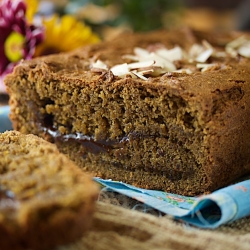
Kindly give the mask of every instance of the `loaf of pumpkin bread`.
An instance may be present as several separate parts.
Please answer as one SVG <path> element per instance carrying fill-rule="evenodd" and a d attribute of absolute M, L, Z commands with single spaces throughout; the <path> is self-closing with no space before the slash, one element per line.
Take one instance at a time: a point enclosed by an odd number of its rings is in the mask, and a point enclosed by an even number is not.
<path fill-rule="evenodd" d="M 60 150 L 70 158 L 83 170 L 89 171 L 96 176 L 125 182 L 142 188 L 155 189 L 187 195 L 196 195 L 212 191 L 229 184 L 238 178 L 250 172 L 250 58 L 248 34 L 203 32 L 187 29 L 154 31 L 147 33 L 126 33 L 111 41 L 107 41 L 85 47 L 72 52 L 42 57 L 20 63 L 6 79 L 7 90 L 10 96 L 11 120 L 15 129 L 25 133 L 32 133 L 55 143 Z"/>

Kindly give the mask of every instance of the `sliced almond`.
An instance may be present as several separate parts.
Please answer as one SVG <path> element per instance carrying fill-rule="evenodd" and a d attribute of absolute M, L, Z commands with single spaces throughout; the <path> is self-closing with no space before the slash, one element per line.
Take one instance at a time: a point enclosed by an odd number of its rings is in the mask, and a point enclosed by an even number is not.
<path fill-rule="evenodd" d="M 247 42 L 246 42 L 241 46 L 238 48 L 238 52 L 241 56 L 245 57 L 250 58 L 250 41 L 249 41 Z"/>
<path fill-rule="evenodd" d="M 134 54 L 139 57 L 141 58 L 146 57 L 150 54 L 149 51 L 148 51 L 145 49 L 139 47 L 135 47 L 134 50 Z"/>
<path fill-rule="evenodd" d="M 203 46 L 199 44 L 193 44 L 189 50 L 188 53 L 190 59 L 193 59 L 199 56 L 204 50 Z"/>
<path fill-rule="evenodd" d="M 226 45 L 226 48 L 231 48 L 236 49 L 242 45 L 247 41 L 249 41 L 244 37 L 246 36 L 241 36 L 236 39 L 230 42 Z"/>
<path fill-rule="evenodd" d="M 195 66 L 200 69 L 201 69 L 201 72 L 204 72 L 210 70 L 212 68 L 216 68 L 218 65 L 214 63 L 209 64 L 203 63 L 199 63 Z"/>
<path fill-rule="evenodd" d="M 115 76 L 124 77 L 128 74 L 130 74 L 130 71 L 127 63 L 123 63 L 125 64 L 119 64 L 114 66 L 110 69 L 111 71 Z"/>
<path fill-rule="evenodd" d="M 143 80 L 148 80 L 148 78 L 147 78 L 140 73 L 136 71 L 131 71 L 131 73 L 140 78 Z"/>
<path fill-rule="evenodd" d="M 172 61 L 172 62 L 177 60 L 181 60 L 183 57 L 182 49 L 181 48 L 177 46 L 177 47 L 172 48 L 174 49 L 168 49 L 170 50 L 163 48 L 159 49 L 155 51 L 156 54 L 162 57 L 168 59 L 166 60 Z"/>
<path fill-rule="evenodd" d="M 176 70 L 176 68 L 173 62 L 172 62 L 167 59 L 162 57 L 155 53 L 151 53 L 150 55 L 150 59 L 154 60 L 155 62 L 155 64 L 153 65 L 160 67 L 166 71 L 167 73 L 167 71 L 171 71 Z"/>
<path fill-rule="evenodd" d="M 148 60 L 144 61 L 141 61 L 133 63 L 128 64 L 128 68 L 130 69 L 134 69 L 148 67 L 152 66 L 156 63 L 155 62 L 154 60 Z"/>
<path fill-rule="evenodd" d="M 207 40 L 203 40 L 202 43 L 203 47 L 206 49 L 213 49 L 213 47 Z"/>
<path fill-rule="evenodd" d="M 197 56 L 195 60 L 198 62 L 204 63 L 205 62 L 206 62 L 213 53 L 213 49 L 208 49 L 204 51 L 199 55 Z"/>
<path fill-rule="evenodd" d="M 96 62 L 92 63 L 92 68 L 101 69 L 108 70 L 108 66 L 102 61 L 98 59 Z"/>

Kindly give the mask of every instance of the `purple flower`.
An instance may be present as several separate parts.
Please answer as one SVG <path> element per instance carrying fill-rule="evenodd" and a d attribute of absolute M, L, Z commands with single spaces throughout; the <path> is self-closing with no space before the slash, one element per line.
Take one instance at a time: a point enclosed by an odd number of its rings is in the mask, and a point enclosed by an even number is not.
<path fill-rule="evenodd" d="M 34 54 L 36 46 L 43 41 L 44 37 L 44 31 L 42 27 L 38 26 L 28 23 L 26 16 L 26 3 L 22 0 L 0 0 L 0 92 L 4 89 L 2 80 L 4 76 L 12 71 L 14 66 L 22 59 L 31 59 Z"/>

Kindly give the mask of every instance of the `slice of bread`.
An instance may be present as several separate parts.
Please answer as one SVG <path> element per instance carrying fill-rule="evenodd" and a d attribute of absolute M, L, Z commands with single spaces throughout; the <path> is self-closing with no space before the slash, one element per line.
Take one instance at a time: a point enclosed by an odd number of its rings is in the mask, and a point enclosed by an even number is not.
<path fill-rule="evenodd" d="M 97 186 L 90 177 L 82 171 L 71 161 L 65 156 L 59 152 L 56 146 L 34 135 L 24 135 L 15 131 L 8 131 L 0 135 L 0 236 L 1 234 L 0 247 L 1 250 L 29 249 L 35 250 L 46 249 L 71 242 L 82 236 L 91 224 L 96 199 L 98 194 L 98 190 Z"/>

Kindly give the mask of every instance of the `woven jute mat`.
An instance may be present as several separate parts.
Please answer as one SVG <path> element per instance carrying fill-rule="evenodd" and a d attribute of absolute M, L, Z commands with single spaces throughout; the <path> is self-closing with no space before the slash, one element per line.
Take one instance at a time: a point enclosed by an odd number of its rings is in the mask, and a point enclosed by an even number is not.
<path fill-rule="evenodd" d="M 80 240 L 70 245 L 57 248 L 57 250 L 123 250 L 128 249 L 147 250 L 152 249 L 177 250 L 221 250 L 250 249 L 250 217 L 239 220 L 229 225 L 226 225 L 214 230 L 204 230 L 192 227 L 180 222 L 175 221 L 172 217 L 161 214 L 154 210 L 148 208 L 134 200 L 119 194 L 111 192 L 101 192 L 99 199 L 96 206 L 96 210 L 92 227 Z"/>

